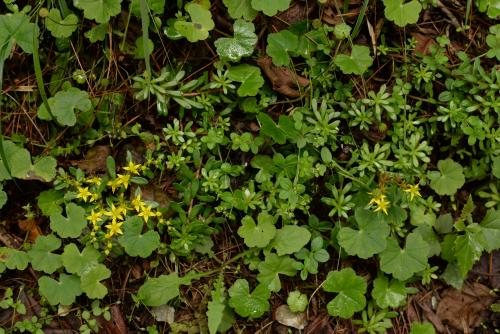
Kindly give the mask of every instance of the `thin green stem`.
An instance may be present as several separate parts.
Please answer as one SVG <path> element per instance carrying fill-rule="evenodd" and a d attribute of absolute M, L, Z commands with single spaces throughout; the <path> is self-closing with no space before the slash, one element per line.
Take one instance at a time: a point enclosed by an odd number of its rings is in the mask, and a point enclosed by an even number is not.
<path fill-rule="evenodd" d="M 148 10 L 146 0 L 140 0 L 141 22 L 142 26 L 143 42 L 143 48 L 145 60 L 146 70 L 149 74 L 150 75 L 152 75 L 150 61 L 149 57 L 150 55 L 148 51 L 149 32 L 148 29 L 149 24 L 148 23 L 149 19 L 148 14 Z"/>
<path fill-rule="evenodd" d="M 53 120 L 54 116 L 52 113 L 50 106 L 48 102 L 47 95 L 45 89 L 41 67 L 39 53 L 39 44 L 38 37 L 34 36 L 33 45 L 34 43 L 33 52 L 33 61 L 36 80 L 39 91 L 44 105 L 48 113 Z M 38 23 L 38 15 L 35 22 L 36 26 Z"/>

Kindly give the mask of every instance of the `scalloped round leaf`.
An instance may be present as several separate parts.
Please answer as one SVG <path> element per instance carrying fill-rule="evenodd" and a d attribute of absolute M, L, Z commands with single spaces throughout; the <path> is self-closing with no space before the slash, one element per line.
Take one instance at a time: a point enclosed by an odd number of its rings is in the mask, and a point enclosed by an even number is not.
<path fill-rule="evenodd" d="M 51 234 L 51 235 L 37 237 L 37 238 L 31 249 L 27 252 L 30 258 L 31 264 L 34 270 L 42 271 L 48 274 L 51 274 L 62 266 L 61 256 L 57 254 L 53 254 L 52 252 L 58 249 L 61 245 L 61 240 L 55 236 Z"/>
<path fill-rule="evenodd" d="M 143 220 L 139 217 L 135 216 L 129 218 L 124 222 L 123 229 L 123 235 L 118 238 L 118 242 L 123 246 L 127 254 L 131 256 L 138 256 L 145 258 L 151 255 L 153 251 L 159 247 L 160 243 L 160 236 L 156 231 L 150 230 L 144 233 L 142 233 L 144 225 Z"/>
<path fill-rule="evenodd" d="M 82 291 L 80 287 L 80 277 L 73 275 L 60 274 L 59 281 L 53 279 L 47 276 L 43 276 L 38 279 L 39 293 L 48 301 L 50 305 L 56 305 L 60 304 L 66 306 L 72 305 L 75 301 L 77 296 L 81 295 Z"/>
<path fill-rule="evenodd" d="M 223 0 L 224 5 L 227 7 L 229 15 L 234 19 L 242 18 L 246 20 L 250 21 L 254 20 L 258 13 L 255 9 L 253 9 L 251 4 L 251 0 Z"/>
<path fill-rule="evenodd" d="M 69 14 L 63 19 L 60 12 L 58 8 L 52 8 L 48 15 L 45 19 L 45 23 L 47 28 L 51 33 L 53 37 L 58 38 L 66 38 L 70 37 L 77 28 L 78 21 L 78 17 L 74 14 Z"/>
<path fill-rule="evenodd" d="M 210 10 L 199 4 L 195 3 L 188 3 L 185 7 L 186 12 L 190 15 L 191 21 L 187 21 L 179 20 L 174 23 L 174 28 L 191 43 L 192 43 L 209 38 L 209 33 L 215 26 Z"/>
<path fill-rule="evenodd" d="M 233 38 L 220 38 L 215 41 L 217 52 L 221 58 L 227 60 L 235 62 L 239 61 L 242 57 L 246 57 L 252 55 L 255 45 L 257 42 L 257 35 L 254 33 L 255 29 L 253 23 L 242 20 L 236 20 L 233 26 L 234 34 Z"/>
<path fill-rule="evenodd" d="M 121 11 L 121 4 L 122 0 L 98 0 L 100 1 L 92 0 L 73 0 L 74 6 L 78 8 L 83 10 L 85 18 L 92 20 L 93 18 L 98 23 L 105 23 L 109 21 L 112 16 L 118 15 Z"/>
<path fill-rule="evenodd" d="M 366 304 L 366 299 L 364 295 L 367 289 L 367 283 L 363 278 L 357 275 L 353 269 L 349 268 L 346 268 L 339 271 L 333 271 L 329 272 L 327 277 L 322 286 L 324 291 L 337 293 L 337 296 L 327 304 L 328 313 L 332 316 L 339 316 L 346 319 L 351 317 L 354 313 L 363 310 Z"/>
<path fill-rule="evenodd" d="M 407 294 L 407 290 L 404 282 L 397 280 L 389 280 L 385 275 L 380 274 L 373 282 L 373 288 L 371 294 L 380 308 L 384 309 L 389 307 L 393 308 L 397 308 L 405 304 Z"/>
<path fill-rule="evenodd" d="M 361 75 L 372 65 L 373 61 L 372 57 L 370 55 L 370 50 L 367 46 L 361 45 L 353 45 L 352 50 L 350 55 L 343 54 L 339 54 L 335 56 L 334 62 L 340 69 L 344 74 L 350 74 Z"/>
<path fill-rule="evenodd" d="M 462 166 L 458 163 L 449 158 L 444 160 L 439 160 L 437 166 L 440 171 L 429 171 L 427 175 L 431 181 L 430 186 L 437 194 L 442 195 L 453 195 L 465 184 L 465 179 Z"/>
<path fill-rule="evenodd" d="M 245 216 L 242 220 L 242 226 L 239 227 L 237 232 L 239 236 L 243 238 L 245 243 L 249 247 L 257 247 L 261 248 L 266 247 L 269 243 L 274 237 L 276 233 L 276 229 L 274 225 L 273 218 L 272 216 L 266 213 L 261 213 L 258 217 L 258 224 L 255 224 L 254 219 L 250 216 Z"/>
<path fill-rule="evenodd" d="M 82 231 L 87 225 L 87 221 L 85 217 L 85 209 L 73 203 L 66 204 L 66 217 L 59 213 L 56 213 L 50 216 L 50 225 L 51 229 L 57 233 L 60 237 L 65 238 L 75 238 L 79 237 Z"/>
<path fill-rule="evenodd" d="M 302 264 L 299 262 L 294 260 L 288 256 L 279 256 L 275 254 L 269 254 L 264 261 L 260 262 L 258 266 L 259 273 L 257 276 L 257 280 L 271 291 L 273 292 L 277 292 L 281 290 L 281 284 L 279 276 L 280 274 L 288 276 L 294 276 L 296 272 L 302 268 Z"/>
<path fill-rule="evenodd" d="M 252 0 L 251 4 L 252 4 L 253 9 L 257 10 L 258 11 L 262 11 L 265 15 L 269 16 L 273 16 L 275 15 L 280 11 L 284 11 L 288 9 L 290 5 L 291 1 L 292 0 Z"/>
<path fill-rule="evenodd" d="M 11 270 L 17 269 L 18 270 L 25 270 L 29 263 L 29 257 L 27 253 L 19 250 L 7 247 L 0 247 L 0 262 L 5 265 L 5 267 Z"/>
<path fill-rule="evenodd" d="M 413 24 L 417 22 L 422 8 L 421 3 L 417 0 L 412 0 L 408 2 L 405 0 L 383 0 L 385 7 L 385 17 L 390 20 L 394 22 L 397 26 L 403 27 L 409 24 Z"/>
<path fill-rule="evenodd" d="M 49 182 L 55 178 L 56 174 L 57 160 L 50 156 L 45 156 L 35 162 L 31 169 L 34 174 L 42 179 L 47 182 Z"/>
<path fill-rule="evenodd" d="M 228 291 L 230 297 L 229 304 L 235 311 L 240 316 L 252 319 L 261 317 L 264 313 L 268 311 L 270 306 L 268 300 L 270 296 L 270 292 L 264 285 L 260 284 L 250 293 L 248 281 L 245 279 L 237 279 Z"/>
<path fill-rule="evenodd" d="M 241 83 L 241 84 L 237 91 L 238 96 L 242 97 L 247 96 L 254 96 L 258 94 L 259 90 L 264 84 L 264 80 L 261 74 L 261 70 L 258 67 L 246 64 L 240 64 L 242 65 L 232 66 L 228 72 L 228 76 L 231 80 L 236 81 Z"/>
<path fill-rule="evenodd" d="M 71 243 L 71 244 L 65 246 L 64 251 L 61 256 L 62 262 L 67 272 L 71 273 L 75 273 L 81 276 L 82 274 L 86 272 L 88 267 L 93 266 L 97 264 L 101 256 L 98 250 L 90 246 L 85 247 L 81 253 L 80 252 L 75 244 Z"/>
<path fill-rule="evenodd" d="M 75 125 L 77 120 L 75 112 L 77 110 L 84 112 L 89 111 L 92 107 L 88 92 L 79 89 L 71 86 L 69 89 L 57 92 L 54 96 L 48 99 L 48 101 L 52 114 L 60 125 L 73 126 Z M 51 120 L 51 117 L 44 104 L 41 104 L 38 110 L 38 117 L 43 120 Z"/>
<path fill-rule="evenodd" d="M 291 32 L 287 30 L 281 30 L 280 32 L 274 33 L 270 33 L 267 38 L 266 54 L 272 58 L 272 62 L 277 66 L 285 66 L 289 64 L 291 60 L 289 52 L 296 52 L 299 45 L 299 40 L 298 36 Z"/>
<path fill-rule="evenodd" d="M 272 241 L 272 246 L 276 249 L 278 256 L 292 254 L 298 251 L 308 243 L 310 239 L 311 235 L 307 228 L 299 226 L 293 225 L 287 225 L 278 230 L 277 230 L 275 238 Z"/>
<path fill-rule="evenodd" d="M 165 304 L 169 301 L 179 296 L 179 291 L 180 285 L 186 285 L 190 284 L 190 279 L 186 277 L 179 277 L 176 272 L 166 275 L 162 275 L 156 278 L 150 278 L 139 288 L 138 295 L 139 299 L 147 306 L 160 306 Z"/>
<path fill-rule="evenodd" d="M 81 281 L 81 288 L 84 293 L 91 299 L 102 299 L 107 293 L 107 287 L 100 282 L 106 279 L 111 276 L 111 272 L 105 265 L 98 263 L 94 263 L 90 265 L 87 265 L 80 275 Z"/>
<path fill-rule="evenodd" d="M 33 53 L 34 43 L 35 38 L 38 38 L 39 32 L 38 26 L 30 22 L 30 18 L 24 13 L 18 12 L 7 15 L 0 15 L 0 61 L 4 61 L 9 58 L 13 47 L 16 44 L 20 46 L 25 53 Z"/>

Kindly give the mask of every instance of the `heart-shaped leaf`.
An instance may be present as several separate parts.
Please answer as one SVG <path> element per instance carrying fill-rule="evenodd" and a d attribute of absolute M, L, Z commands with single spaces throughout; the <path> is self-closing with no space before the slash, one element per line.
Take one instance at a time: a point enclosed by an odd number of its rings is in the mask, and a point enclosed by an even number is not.
<path fill-rule="evenodd" d="M 124 234 L 118 238 L 119 243 L 123 246 L 128 255 L 133 256 L 139 256 L 143 258 L 150 256 L 152 252 L 158 248 L 160 244 L 160 235 L 155 231 L 150 230 L 144 233 L 142 233 L 144 225 L 143 221 L 140 217 L 134 216 L 126 220 L 123 227 Z"/>
<path fill-rule="evenodd" d="M 85 209 L 73 203 L 69 203 L 66 207 L 66 217 L 62 216 L 60 213 L 56 213 L 50 216 L 50 223 L 51 229 L 57 233 L 60 237 L 65 238 L 75 238 L 79 237 L 83 229 L 87 224 L 85 216 Z"/>
<path fill-rule="evenodd" d="M 460 188 L 464 185 L 465 179 L 462 166 L 458 163 L 449 158 L 444 160 L 439 160 L 437 166 L 440 171 L 429 171 L 427 175 L 431 181 L 430 186 L 437 194 L 442 195 L 454 195 L 457 191 Z"/>
<path fill-rule="evenodd" d="M 257 36 L 254 32 L 255 28 L 253 23 L 242 20 L 236 20 L 233 26 L 234 34 L 234 38 L 220 38 L 215 41 L 215 45 L 217 49 L 217 52 L 222 59 L 224 59 L 235 62 L 239 61 L 243 57 L 249 56 L 253 53 L 255 44 L 257 43 Z"/>
<path fill-rule="evenodd" d="M 373 64 L 373 60 L 370 56 L 370 51 L 368 47 L 360 45 L 354 45 L 350 55 L 343 54 L 339 54 L 335 57 L 334 62 L 340 69 L 344 74 L 350 74 L 361 75 Z"/>
<path fill-rule="evenodd" d="M 66 38 L 70 37 L 77 28 L 78 21 L 78 17 L 74 14 L 70 14 L 63 19 L 61 16 L 60 11 L 56 8 L 52 8 L 48 15 L 45 19 L 45 23 L 47 28 L 55 38 Z"/>

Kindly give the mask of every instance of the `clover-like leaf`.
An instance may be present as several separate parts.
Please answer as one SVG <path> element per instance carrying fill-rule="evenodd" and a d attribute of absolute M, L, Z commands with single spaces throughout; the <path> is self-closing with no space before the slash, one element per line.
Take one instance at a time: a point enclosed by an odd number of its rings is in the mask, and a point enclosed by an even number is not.
<path fill-rule="evenodd" d="M 327 277 L 322 286 L 324 291 L 337 293 L 337 296 L 327 304 L 328 313 L 332 316 L 339 316 L 343 318 L 350 318 L 354 313 L 363 309 L 366 304 L 366 299 L 364 295 L 367 289 L 367 283 L 363 278 L 357 275 L 353 269 L 349 268 L 346 268 L 339 271 L 335 271 L 329 272 Z"/>
<path fill-rule="evenodd" d="M 239 61 L 243 57 L 249 56 L 253 53 L 255 45 L 257 42 L 257 35 L 254 33 L 255 29 L 253 23 L 242 20 L 236 20 L 233 26 L 234 33 L 234 37 L 230 38 L 220 38 L 215 41 L 215 45 L 217 49 L 217 52 L 221 58 L 227 60 L 235 62 Z"/>
<path fill-rule="evenodd" d="M 174 24 L 174 28 L 191 43 L 196 42 L 200 40 L 204 40 L 209 37 L 209 32 L 215 27 L 210 10 L 199 4 L 195 3 L 188 3 L 185 7 L 186 12 L 190 15 L 191 21 L 178 20 Z"/>
<path fill-rule="evenodd" d="M 298 251 L 308 243 L 311 237 L 311 233 L 304 227 L 293 225 L 287 225 L 278 230 L 277 230 L 275 238 L 272 240 L 272 244 L 276 251 L 279 256 L 285 255 L 292 254 Z"/>
<path fill-rule="evenodd" d="M 54 97 L 49 98 L 48 101 L 52 114 L 60 125 L 73 126 L 75 125 L 77 119 L 75 113 L 76 109 L 83 112 L 89 111 L 92 106 L 88 93 L 77 88 L 72 87 L 66 90 L 57 92 Z M 44 104 L 41 104 L 38 110 L 38 118 L 45 120 L 51 120 L 51 117 Z"/>
<path fill-rule="evenodd" d="M 48 15 L 45 19 L 45 23 L 47 28 L 55 38 L 66 38 L 70 37 L 77 28 L 78 21 L 78 17 L 74 14 L 69 14 L 63 19 L 60 12 L 58 8 L 52 8 Z"/>
<path fill-rule="evenodd" d="M 269 254 L 265 259 L 265 261 L 259 263 L 258 267 L 259 273 L 257 276 L 257 280 L 271 291 L 273 292 L 277 292 L 281 290 L 281 284 L 279 276 L 280 274 L 288 276 L 294 276 L 297 271 L 301 269 L 302 266 L 300 262 L 294 260 L 288 256 L 279 256 L 275 254 Z"/>
<path fill-rule="evenodd" d="M 381 252 L 385 249 L 390 230 L 389 226 L 380 215 L 364 208 L 357 208 L 355 211 L 355 216 L 358 227 L 357 231 L 349 227 L 342 227 L 337 236 L 338 244 L 350 255 L 355 255 L 363 259 L 367 259 Z"/>
<path fill-rule="evenodd" d="M 61 240 L 55 236 L 51 234 L 46 236 L 39 236 L 36 240 L 32 247 L 28 252 L 33 269 L 44 272 L 48 274 L 51 274 L 62 266 L 61 256 L 52 252 L 58 249 L 61 245 Z"/>
<path fill-rule="evenodd" d="M 390 280 L 384 275 L 380 274 L 373 282 L 373 288 L 371 294 L 380 308 L 384 309 L 389 307 L 396 308 L 403 305 L 405 302 L 407 294 L 407 289 L 404 283 L 398 280 Z"/>
<path fill-rule="evenodd" d="M 280 32 L 274 33 L 270 33 L 267 38 L 267 42 L 266 53 L 271 57 L 274 64 L 278 66 L 285 66 L 289 64 L 291 59 L 289 53 L 292 52 L 296 52 L 299 45 L 299 40 L 298 36 L 288 30 L 281 30 Z"/>
<path fill-rule="evenodd" d="M 97 23 L 105 23 L 109 21 L 112 16 L 118 15 L 121 11 L 121 4 L 122 0 L 73 0 L 74 6 L 78 8 L 83 10 L 85 18 L 93 20 L 94 18 Z"/>
<path fill-rule="evenodd" d="M 29 257 L 27 253 L 19 250 L 7 247 L 0 247 L 0 263 L 4 264 L 7 269 L 14 270 L 14 269 L 21 270 L 25 270 L 29 263 Z"/>
<path fill-rule="evenodd" d="M 350 55 L 343 54 L 339 54 L 335 56 L 334 62 L 340 69 L 344 74 L 350 74 L 361 75 L 372 65 L 373 61 L 372 57 L 370 55 L 370 50 L 367 46 L 359 45 L 353 45 L 352 50 Z"/>
<path fill-rule="evenodd" d="M 289 8 L 291 1 L 292 0 L 252 0 L 251 4 L 252 4 L 253 9 L 260 11 L 262 11 L 265 15 L 269 16 L 273 16 L 277 14 L 279 11 L 283 11 Z"/>
<path fill-rule="evenodd" d="M 137 215 L 126 220 L 123 226 L 124 234 L 118 238 L 119 243 L 123 246 L 128 255 L 133 256 L 139 256 L 143 258 L 150 256 L 153 251 L 159 247 L 160 243 L 160 236 L 156 231 L 150 230 L 142 234 L 142 232 L 144 225 L 143 220 Z"/>
<path fill-rule="evenodd" d="M 30 18 L 24 13 L 19 12 L 7 15 L 0 15 L 0 61 L 6 60 L 10 55 L 13 47 L 16 44 L 20 46 L 25 53 L 33 53 L 34 43 L 35 38 L 38 38 L 39 32 L 39 28 L 34 23 L 30 23 Z"/>
<path fill-rule="evenodd" d="M 107 287 L 100 282 L 106 279 L 111 276 L 111 272 L 105 265 L 98 263 L 94 263 L 85 266 L 85 267 L 81 272 L 80 279 L 81 277 L 81 289 L 89 298 L 94 299 L 102 299 L 107 293 Z"/>
<path fill-rule="evenodd" d="M 232 19 L 237 19 L 242 18 L 250 21 L 254 20 L 258 12 L 252 8 L 251 1 L 253 0 L 223 0 L 224 5 L 228 8 L 228 12 Z"/>
<path fill-rule="evenodd" d="M 405 248 L 401 249 L 396 240 L 392 238 L 388 239 L 386 248 L 383 252 L 379 254 L 380 258 L 380 267 L 383 272 L 390 274 L 395 278 L 403 281 L 413 276 L 413 274 L 426 268 L 429 251 L 429 246 L 418 233 L 412 233 L 407 235 Z"/>
<path fill-rule="evenodd" d="M 261 317 L 264 313 L 268 311 L 270 306 L 268 300 L 270 296 L 270 291 L 264 285 L 260 284 L 250 293 L 249 285 L 247 279 L 237 279 L 228 291 L 230 296 L 229 304 L 236 312 L 238 314 L 243 317 L 247 317 L 251 319 Z"/>
<path fill-rule="evenodd" d="M 258 223 L 256 226 L 254 219 L 250 216 L 245 216 L 242 220 L 242 226 L 238 228 L 237 234 L 244 239 L 245 244 L 249 247 L 257 247 L 262 248 L 268 245 L 269 243 L 274 237 L 276 233 L 276 229 L 274 225 L 274 220 L 272 216 L 267 213 L 260 213 L 258 217 Z"/>
<path fill-rule="evenodd" d="M 56 213 L 50 216 L 50 225 L 51 229 L 57 233 L 60 237 L 65 238 L 75 238 L 79 237 L 83 229 L 87 224 L 85 216 L 85 209 L 73 203 L 69 203 L 66 207 L 66 217 L 59 213 Z"/>
<path fill-rule="evenodd" d="M 138 295 L 139 299 L 147 306 L 158 306 L 166 304 L 169 301 L 179 296 L 179 289 L 181 285 L 189 285 L 191 280 L 189 277 L 179 277 L 176 272 L 166 275 L 162 275 L 156 278 L 150 278 L 139 288 Z"/>
<path fill-rule="evenodd" d="M 449 158 L 444 160 L 439 160 L 437 166 L 440 171 L 429 171 L 428 176 L 431 181 L 430 186 L 437 194 L 442 195 L 454 195 L 457 191 L 460 188 L 464 185 L 465 179 L 462 166 L 458 163 Z"/>
<path fill-rule="evenodd" d="M 39 290 L 40 294 L 48 301 L 50 305 L 56 305 L 60 304 L 63 305 L 68 306 L 74 303 L 77 296 L 81 295 L 82 291 L 80 287 L 80 277 L 73 275 L 60 274 L 59 281 L 53 279 L 47 276 L 43 276 L 38 279 Z"/>
<path fill-rule="evenodd" d="M 397 25 L 401 27 L 405 26 L 408 24 L 413 24 L 417 22 L 422 8 L 421 3 L 417 0 L 412 0 L 408 2 L 405 0 L 383 0 L 385 7 L 385 17 L 393 22 Z"/>
<path fill-rule="evenodd" d="M 264 84 L 264 80 L 261 74 L 261 70 L 257 67 L 252 65 L 244 64 L 231 67 L 228 72 L 228 76 L 231 80 L 236 81 L 241 83 L 241 84 L 237 91 L 238 96 L 254 96 L 258 94 L 259 90 Z"/>
<path fill-rule="evenodd" d="M 97 250 L 91 246 L 86 246 L 80 254 L 80 252 L 75 244 L 71 243 L 64 247 L 64 251 L 61 256 L 62 262 L 67 272 L 76 274 L 80 276 L 84 273 L 88 271 L 87 267 L 95 266 L 98 262 L 101 256 L 98 250 Z"/>

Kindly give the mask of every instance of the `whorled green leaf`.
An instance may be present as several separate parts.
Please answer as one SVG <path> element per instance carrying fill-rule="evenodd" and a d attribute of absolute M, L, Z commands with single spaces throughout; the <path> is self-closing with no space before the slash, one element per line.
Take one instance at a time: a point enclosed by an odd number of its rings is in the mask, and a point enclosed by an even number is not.
<path fill-rule="evenodd" d="M 392 238 L 387 239 L 387 247 L 383 252 L 379 254 L 380 258 L 380 267 L 383 272 L 394 275 L 393 277 L 402 281 L 406 280 L 413 276 L 413 274 L 426 268 L 429 251 L 429 246 L 418 233 L 409 233 L 406 238 L 406 246 L 402 249 L 400 248 L 398 242 Z"/>
<path fill-rule="evenodd" d="M 372 57 L 370 55 L 370 50 L 367 46 L 359 45 L 353 45 L 352 50 L 350 55 L 342 54 L 335 55 L 334 62 L 340 69 L 344 74 L 350 74 L 361 75 L 372 65 L 373 61 Z"/>
<path fill-rule="evenodd" d="M 73 126 L 75 125 L 77 120 L 75 111 L 85 112 L 90 110 L 92 106 L 88 93 L 77 88 L 73 87 L 66 90 L 57 92 L 54 96 L 48 99 L 48 101 L 52 114 L 60 125 Z M 51 116 L 46 109 L 44 104 L 41 104 L 38 110 L 38 117 L 43 120 L 51 120 Z"/>
<path fill-rule="evenodd" d="M 150 230 L 144 233 L 142 233 L 144 225 L 142 217 L 135 216 L 129 218 L 124 222 L 123 229 L 123 235 L 118 238 L 119 243 L 123 246 L 127 254 L 131 256 L 137 256 L 145 258 L 151 255 L 153 251 L 159 247 L 160 243 L 160 236 L 156 231 Z"/>
<path fill-rule="evenodd" d="M 176 272 L 166 275 L 162 275 L 156 278 L 150 278 L 139 288 L 138 297 L 146 306 L 158 306 L 166 304 L 169 301 L 179 296 L 179 289 L 181 285 L 186 285 L 190 284 L 191 279 L 187 277 L 179 277 Z"/>
<path fill-rule="evenodd" d="M 46 236 L 39 236 L 36 240 L 32 247 L 28 252 L 33 269 L 38 271 L 42 271 L 48 274 L 51 274 L 62 266 L 61 256 L 52 252 L 58 249 L 61 245 L 61 240 L 51 234 Z"/>
<path fill-rule="evenodd" d="M 261 70 L 256 66 L 245 64 L 233 66 L 228 70 L 228 76 L 231 80 L 236 81 L 241 83 L 241 84 L 237 91 L 238 96 L 244 97 L 245 96 L 254 96 L 258 94 L 259 90 L 264 84 L 264 80 L 261 74 Z"/>
<path fill-rule="evenodd" d="M 234 19 L 242 18 L 246 20 L 250 21 L 254 20 L 258 12 L 254 9 L 253 9 L 251 4 L 251 0 L 223 0 L 224 5 L 227 7 L 229 15 Z"/>
<path fill-rule="evenodd" d="M 277 292 L 281 290 L 281 284 L 279 276 L 280 274 L 288 276 L 294 276 L 297 271 L 301 269 L 302 265 L 300 262 L 294 260 L 288 256 L 279 256 L 275 254 L 269 254 L 264 261 L 260 262 L 258 266 L 259 273 L 257 276 L 257 280 L 263 285 L 273 292 Z"/>
<path fill-rule="evenodd" d="M 354 313 L 362 310 L 366 304 L 365 294 L 367 289 L 367 283 L 363 278 L 357 275 L 352 268 L 348 268 L 338 271 L 330 271 L 322 287 L 324 291 L 337 293 L 336 297 L 327 304 L 328 313 L 332 316 L 339 316 L 346 319 L 352 317 Z"/>
<path fill-rule="evenodd" d="M 0 15 L 0 61 L 6 60 L 10 55 L 13 47 L 16 44 L 20 46 L 25 53 L 33 53 L 34 43 L 34 39 L 39 37 L 39 28 L 34 23 L 30 23 L 30 18 L 25 13 L 17 12 L 18 13 Z"/>
<path fill-rule="evenodd" d="M 422 8 L 421 3 L 417 0 L 412 0 L 408 2 L 405 0 L 383 0 L 385 7 L 385 17 L 393 22 L 397 25 L 401 27 L 405 26 L 409 24 L 413 24 L 417 22 Z"/>
<path fill-rule="evenodd" d="M 38 279 L 39 291 L 40 295 L 47 299 L 50 305 L 58 305 L 58 304 L 66 306 L 72 305 L 75 301 L 77 296 L 81 295 L 82 291 L 80 287 L 80 277 L 73 275 L 60 274 L 59 281 L 53 279 L 47 276 L 43 276 Z"/>
<path fill-rule="evenodd" d="M 185 7 L 186 12 L 190 15 L 191 21 L 177 20 L 174 24 L 174 28 L 191 43 L 207 39 L 211 30 L 215 27 L 210 10 L 199 4 L 195 3 L 188 3 Z"/>
<path fill-rule="evenodd" d="M 87 222 L 85 216 L 86 214 L 85 209 L 73 203 L 66 204 L 66 217 L 65 217 L 59 213 L 56 213 L 50 216 L 50 226 L 53 231 L 57 233 L 60 237 L 65 238 L 75 238 L 79 237 L 83 229 L 87 226 Z"/>
<path fill-rule="evenodd" d="M 291 1 L 292 0 L 252 0 L 251 4 L 252 4 L 253 9 L 260 11 L 262 11 L 265 15 L 269 16 L 273 16 L 277 14 L 279 11 L 283 11 L 289 8 Z"/>
<path fill-rule="evenodd" d="M 233 26 L 234 34 L 233 38 L 220 38 L 216 40 L 214 44 L 221 59 L 235 62 L 239 61 L 242 57 L 246 57 L 252 55 L 255 45 L 257 42 L 257 35 L 254 33 L 255 29 L 253 23 L 242 20 L 236 20 Z"/>
<path fill-rule="evenodd" d="M 437 194 L 442 195 L 453 195 L 465 184 L 465 179 L 462 166 L 458 163 L 449 158 L 444 160 L 439 160 L 437 166 L 440 171 L 429 171 L 427 175 L 431 181 L 430 186 Z"/>
<path fill-rule="evenodd" d="M 270 306 L 268 300 L 270 296 L 270 292 L 264 285 L 259 284 L 251 293 L 247 279 L 237 279 L 229 290 L 230 299 L 229 300 L 229 304 L 235 311 L 240 316 L 252 319 L 261 317 L 264 313 L 268 311 Z"/>
<path fill-rule="evenodd" d="M 274 237 L 276 233 L 276 229 L 274 225 L 274 220 L 272 216 L 267 213 L 260 213 L 258 217 L 258 224 L 255 224 L 254 219 L 250 216 L 245 216 L 242 220 L 242 226 L 239 227 L 237 232 L 239 236 L 243 238 L 245 243 L 249 247 L 257 247 L 261 248 L 266 247 L 269 243 Z"/>
<path fill-rule="evenodd" d="M 272 58 L 272 62 L 277 66 L 285 66 L 289 64 L 291 60 L 290 56 L 290 52 L 296 52 L 299 45 L 299 40 L 298 36 L 288 30 L 281 30 L 280 32 L 274 33 L 270 33 L 267 38 L 266 54 Z"/>
<path fill-rule="evenodd" d="M 107 23 L 110 19 L 112 17 L 119 14 L 121 11 L 121 6 L 122 0 L 73 0 L 74 6 L 78 8 L 83 10 L 85 18 L 92 20 L 93 18 L 98 23 Z"/>
<path fill-rule="evenodd" d="M 78 17 L 74 14 L 69 14 L 63 19 L 60 12 L 58 8 L 52 8 L 48 15 L 45 19 L 45 23 L 47 28 L 55 38 L 66 38 L 70 37 L 77 28 L 78 21 Z"/>
<path fill-rule="evenodd" d="M 311 237 L 311 233 L 304 227 L 293 225 L 287 225 L 278 230 L 277 230 L 275 238 L 271 242 L 272 246 L 276 249 L 278 256 L 287 255 L 292 254 L 298 251 L 308 243 Z"/>

